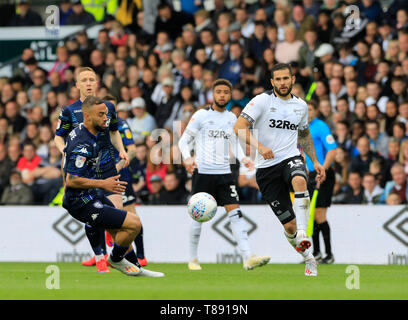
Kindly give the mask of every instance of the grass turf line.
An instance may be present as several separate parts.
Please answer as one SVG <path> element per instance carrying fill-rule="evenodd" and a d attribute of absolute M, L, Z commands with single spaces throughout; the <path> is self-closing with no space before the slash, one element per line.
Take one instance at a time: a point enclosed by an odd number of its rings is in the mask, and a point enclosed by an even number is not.
<path fill-rule="evenodd" d="M 397 266 L 359 265 L 360 273 L 360 290 L 350 290 L 346 288 L 346 279 L 351 275 L 346 273 L 346 265 L 319 265 L 318 269 L 319 273 L 318 277 L 304 277 L 304 264 L 270 264 L 258 269 L 246 271 L 238 264 L 202 264 L 203 271 L 189 271 L 186 264 L 149 264 L 148 269 L 166 273 L 166 278 L 146 278 L 128 277 L 113 269 L 107 274 L 98 274 L 95 267 L 85 267 L 77 263 L 0 263 L 0 299 L 118 299 L 163 300 L 258 300 L 293 299 L 408 299 L 408 274 L 406 266 Z M 46 290 L 46 280 L 50 275 L 45 272 L 48 265 L 57 265 L 60 271 L 60 290 Z"/>

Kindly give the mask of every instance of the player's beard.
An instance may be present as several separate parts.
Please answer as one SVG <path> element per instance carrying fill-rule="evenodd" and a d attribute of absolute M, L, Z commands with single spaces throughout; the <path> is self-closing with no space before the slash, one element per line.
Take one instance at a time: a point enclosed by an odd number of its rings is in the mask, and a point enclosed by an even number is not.
<path fill-rule="evenodd" d="M 93 124 L 93 125 L 95 129 L 99 132 L 104 132 L 106 128 L 106 126 L 104 127 L 96 123 Z"/>
<path fill-rule="evenodd" d="M 277 87 L 274 87 L 274 89 L 278 94 L 279 95 L 283 97 L 285 97 L 289 95 L 291 93 L 293 85 L 291 83 L 286 93 L 282 93 Z"/>
<path fill-rule="evenodd" d="M 229 100 L 227 101 L 223 104 L 220 103 L 214 99 L 214 103 L 217 107 L 222 109 L 226 108 L 227 104 L 228 106 Z"/>

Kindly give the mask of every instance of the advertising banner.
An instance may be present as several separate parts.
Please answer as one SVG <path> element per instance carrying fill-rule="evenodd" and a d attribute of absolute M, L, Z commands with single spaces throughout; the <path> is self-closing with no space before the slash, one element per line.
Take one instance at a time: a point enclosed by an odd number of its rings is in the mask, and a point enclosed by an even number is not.
<path fill-rule="evenodd" d="M 2 237 L 0 237 L 0 261 L 77 262 L 90 258 L 93 254 L 85 234 L 83 224 L 72 218 L 63 208 L 55 207 L 15 206 L 17 207 L 0 207 L 0 212 L 2 219 Z M 327 214 L 331 229 L 332 249 L 336 263 L 349 264 L 408 264 L 408 207 L 400 206 L 361 206 L 337 205 L 330 208 Z M 189 259 L 189 233 L 192 220 L 187 212 L 186 206 L 138 206 L 137 211 L 141 218 L 144 230 L 144 241 L 146 257 L 151 262 L 186 263 Z M 243 205 L 242 209 L 251 247 L 253 253 L 271 256 L 271 263 L 298 263 L 302 261 L 301 256 L 290 246 L 283 233 L 283 227 L 267 205 Z M 219 208 L 217 214 L 211 221 L 203 223 L 199 248 L 199 258 L 201 263 L 243 263 L 233 237 L 228 218 L 223 208 Z M 321 248 L 324 256 L 324 244 L 321 238 Z"/>

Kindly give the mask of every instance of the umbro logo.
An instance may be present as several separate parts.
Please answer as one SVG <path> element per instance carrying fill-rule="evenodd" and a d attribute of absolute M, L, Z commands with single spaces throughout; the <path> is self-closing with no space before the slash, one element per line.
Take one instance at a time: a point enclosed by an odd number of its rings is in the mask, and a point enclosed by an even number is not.
<path fill-rule="evenodd" d="M 216 221 L 212 225 L 212 229 L 216 232 L 223 238 L 232 245 L 236 247 L 237 243 L 233 235 L 228 217 L 226 213 L 223 215 Z M 257 228 L 257 227 L 256 223 L 243 214 L 242 216 L 242 220 L 245 225 L 245 227 L 247 231 L 248 236 L 250 236 Z"/>
<path fill-rule="evenodd" d="M 404 245 L 408 247 L 408 207 L 405 207 L 400 211 L 389 219 L 383 226 L 384 229 L 388 232 L 396 239 Z"/>
<path fill-rule="evenodd" d="M 69 215 L 66 211 L 52 226 L 55 231 L 71 244 L 75 245 L 78 243 L 86 236 L 84 230 L 83 225 L 78 221 Z"/>
<path fill-rule="evenodd" d="M 278 110 L 274 107 L 271 107 L 270 110 L 270 112 L 275 112 Z"/>

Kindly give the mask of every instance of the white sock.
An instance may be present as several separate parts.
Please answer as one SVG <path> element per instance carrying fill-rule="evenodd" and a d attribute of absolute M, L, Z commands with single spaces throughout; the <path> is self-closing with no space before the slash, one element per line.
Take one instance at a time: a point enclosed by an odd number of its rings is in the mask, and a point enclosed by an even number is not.
<path fill-rule="evenodd" d="M 193 221 L 190 228 L 190 261 L 194 259 L 198 259 L 198 246 L 200 238 L 201 232 L 202 223 L 195 221 Z"/>
<path fill-rule="evenodd" d="M 290 234 L 285 231 L 284 232 L 285 236 L 292 247 L 296 250 L 296 233 L 294 234 Z"/>
<path fill-rule="evenodd" d="M 301 230 L 306 231 L 309 217 L 310 200 L 308 191 L 304 191 L 306 192 L 295 192 L 295 195 L 293 204 L 293 208 L 296 216 L 297 228 L 299 230 Z"/>
<path fill-rule="evenodd" d="M 298 252 L 296 249 L 296 240 L 297 232 L 294 234 L 288 234 L 285 230 L 284 232 L 285 236 L 292 247 L 306 260 L 313 258 L 312 251 L 311 253 L 311 248 L 307 249 L 303 252 Z"/>
<path fill-rule="evenodd" d="M 104 254 L 99 254 L 101 255 L 95 255 L 95 260 L 96 262 L 100 261 L 100 260 L 105 258 Z"/>
<path fill-rule="evenodd" d="M 232 232 L 235 239 L 237 241 L 238 247 L 241 253 L 242 258 L 245 260 L 251 255 L 250 247 L 249 244 L 247 231 L 245 227 L 244 220 L 243 221 L 241 210 L 238 208 L 233 210 L 228 213 L 228 217 L 230 222 Z"/>

